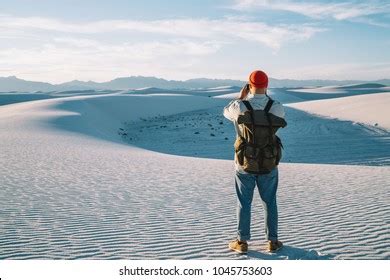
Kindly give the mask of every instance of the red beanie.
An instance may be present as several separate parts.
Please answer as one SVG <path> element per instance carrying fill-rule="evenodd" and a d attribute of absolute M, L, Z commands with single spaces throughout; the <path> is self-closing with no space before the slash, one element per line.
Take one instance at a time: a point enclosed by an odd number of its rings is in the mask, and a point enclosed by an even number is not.
<path fill-rule="evenodd" d="M 267 88 L 268 86 L 268 77 L 266 73 L 260 70 L 256 70 L 252 72 L 249 77 L 249 83 L 253 86 L 257 88 Z"/>

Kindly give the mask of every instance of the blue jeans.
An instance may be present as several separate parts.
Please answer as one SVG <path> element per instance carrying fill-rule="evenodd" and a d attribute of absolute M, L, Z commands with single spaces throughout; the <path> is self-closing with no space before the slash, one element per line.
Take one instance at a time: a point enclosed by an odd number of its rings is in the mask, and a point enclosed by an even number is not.
<path fill-rule="evenodd" d="M 238 239 L 242 241 L 250 240 L 251 236 L 250 232 L 251 216 L 251 206 L 255 187 L 257 186 L 263 205 L 265 214 L 265 233 L 267 240 L 278 240 L 278 217 L 276 197 L 278 182 L 278 170 L 276 166 L 269 174 L 261 175 L 255 175 L 236 171 L 235 180 L 235 186 L 238 200 L 237 201 L 237 217 L 238 221 L 237 226 L 237 231 Z"/>

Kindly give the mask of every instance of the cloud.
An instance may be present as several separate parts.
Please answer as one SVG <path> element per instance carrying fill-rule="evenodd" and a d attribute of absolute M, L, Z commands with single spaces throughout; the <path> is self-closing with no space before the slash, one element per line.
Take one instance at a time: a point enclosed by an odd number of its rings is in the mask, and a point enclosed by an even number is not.
<path fill-rule="evenodd" d="M 272 25 L 257 21 L 234 18 L 210 19 L 205 18 L 197 19 L 190 18 L 140 21 L 128 20 L 68 21 L 51 18 L 35 17 L 18 17 L 0 14 L 0 59 L 1 63 L 0 74 L 20 76 L 27 79 L 57 82 L 76 79 L 103 81 L 120 76 L 137 75 L 152 75 L 183 79 L 199 76 L 206 76 L 213 71 L 220 77 L 233 71 L 241 57 L 247 46 L 261 50 L 261 55 L 269 56 L 290 42 L 304 41 L 325 30 L 312 25 Z M 255 54 L 256 59 L 260 56 Z"/>
<path fill-rule="evenodd" d="M 127 62 L 145 62 L 164 59 L 171 59 L 175 57 L 179 57 L 183 58 L 188 57 L 205 56 L 216 52 L 220 47 L 219 43 L 209 42 L 198 43 L 184 40 L 178 40 L 167 42 L 127 43 L 115 45 L 96 43 L 92 40 L 88 40 L 73 38 L 55 38 L 53 43 L 48 43 L 36 48 L 16 48 L 0 49 L 0 58 L 2 64 L 17 65 L 39 65 L 43 66 L 58 65 L 68 65 L 73 63 L 96 67 L 97 65 L 114 66 L 118 61 Z M 176 51 L 180 48 L 180 52 Z"/>
<path fill-rule="evenodd" d="M 236 0 L 235 3 L 231 8 L 238 10 L 263 9 L 286 11 L 303 15 L 312 18 L 320 19 L 327 18 L 332 18 L 338 20 L 349 20 L 372 15 L 385 14 L 390 12 L 390 3 L 382 1 L 367 1 L 358 3 L 354 2 L 300 2 L 285 0 L 258 0 L 260 1 L 252 0 Z"/>
<path fill-rule="evenodd" d="M 289 41 L 294 41 L 305 40 L 311 37 L 316 33 L 324 31 L 324 29 L 308 25 L 271 25 L 260 22 L 250 22 L 232 18 L 218 19 L 179 19 L 165 20 L 143 21 L 121 20 L 110 20 L 72 23 L 49 18 L 31 17 L 24 18 L 2 15 L 0 18 L 0 31 L 8 31 L 12 30 L 17 31 L 23 30 L 52 32 L 57 33 L 83 34 L 87 35 L 96 34 L 123 33 L 132 33 L 137 35 L 144 34 L 152 34 L 168 36 L 179 38 L 195 38 L 195 39 L 228 41 L 235 40 L 255 42 L 259 43 L 273 49 L 278 49 L 285 43 Z"/>
<path fill-rule="evenodd" d="M 165 68 L 179 70 L 190 66 L 194 61 L 198 61 L 204 57 L 217 52 L 222 45 L 213 41 L 195 42 L 187 40 L 172 40 L 164 42 L 155 41 L 132 43 L 110 44 L 88 39 L 73 37 L 59 37 L 53 39 L 52 42 L 31 48 L 25 47 L 0 48 L 0 55 L 1 67 L 0 72 L 8 71 L 7 77 L 10 71 L 15 75 L 29 77 L 49 77 L 41 79 L 56 82 L 73 79 L 85 79 L 106 80 L 108 76 L 114 78 L 116 73 L 123 76 L 128 74 L 137 75 L 142 74 L 146 75 L 152 73 L 154 68 Z"/>
<path fill-rule="evenodd" d="M 153 41 L 133 43 L 112 44 L 105 44 L 95 40 L 71 37 L 60 37 L 53 40 L 58 48 L 67 50 L 73 48 L 80 52 L 91 53 L 95 55 L 101 53 L 106 56 L 112 53 L 117 53 L 120 55 L 130 55 L 133 59 L 142 58 L 155 58 L 159 56 L 172 56 L 176 55 L 201 56 L 212 54 L 218 51 L 221 47 L 220 43 L 212 41 L 197 42 L 188 40 L 170 40 L 165 42 Z M 51 45 L 45 45 L 47 46 L 51 47 Z"/>

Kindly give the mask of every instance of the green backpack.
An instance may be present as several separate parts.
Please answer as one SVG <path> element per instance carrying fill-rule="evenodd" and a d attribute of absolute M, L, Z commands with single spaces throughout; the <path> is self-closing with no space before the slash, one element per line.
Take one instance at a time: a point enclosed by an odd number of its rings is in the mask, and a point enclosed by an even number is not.
<path fill-rule="evenodd" d="M 239 115 L 237 122 L 242 129 L 243 135 L 240 135 L 236 140 L 234 145 L 235 151 L 235 156 L 236 160 L 245 172 L 255 174 L 268 174 L 278 165 L 281 158 L 283 145 L 280 139 L 276 134 L 277 130 L 281 127 L 285 127 L 287 124 L 285 120 L 270 113 L 269 112 L 274 101 L 270 98 L 263 110 L 254 110 L 250 103 L 247 101 L 242 101 L 248 110 Z"/>

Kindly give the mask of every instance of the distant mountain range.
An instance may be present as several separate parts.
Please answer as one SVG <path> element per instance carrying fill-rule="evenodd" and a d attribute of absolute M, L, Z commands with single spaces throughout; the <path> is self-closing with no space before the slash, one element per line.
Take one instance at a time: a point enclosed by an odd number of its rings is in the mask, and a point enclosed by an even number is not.
<path fill-rule="evenodd" d="M 207 88 L 225 86 L 233 86 L 242 87 L 245 81 L 225 79 L 209 79 L 205 78 L 191 79 L 184 81 L 169 80 L 153 77 L 134 76 L 118 78 L 110 81 L 101 83 L 90 81 L 86 82 L 76 80 L 60 84 L 53 84 L 42 82 L 25 81 L 14 76 L 8 77 L 0 77 L 0 92 L 10 92 L 15 91 L 19 92 L 52 91 L 83 90 L 102 90 L 106 89 L 117 90 L 125 90 L 142 88 L 147 87 L 153 87 L 165 89 L 192 89 Z M 390 79 L 385 79 L 374 81 L 345 80 L 341 81 L 335 80 L 304 80 L 276 79 L 270 78 L 270 87 L 278 88 L 287 87 L 304 87 L 315 86 L 346 85 L 362 83 L 379 83 L 385 85 L 390 85 Z"/>

